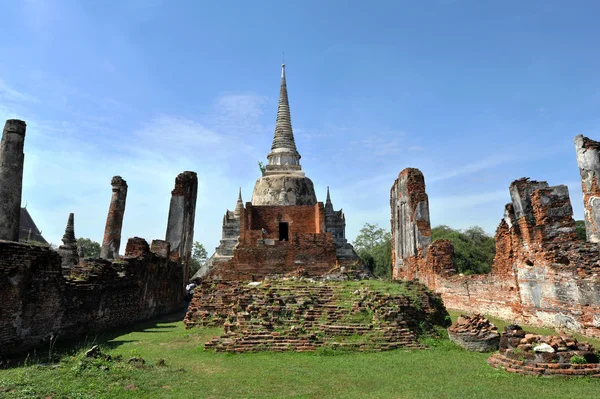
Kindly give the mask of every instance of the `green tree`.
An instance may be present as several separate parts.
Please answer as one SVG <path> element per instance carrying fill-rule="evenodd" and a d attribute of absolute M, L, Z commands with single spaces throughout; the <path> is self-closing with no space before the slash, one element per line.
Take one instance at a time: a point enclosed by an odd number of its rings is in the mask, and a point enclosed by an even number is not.
<path fill-rule="evenodd" d="M 79 248 L 83 248 L 85 258 L 96 258 L 100 256 L 101 245 L 97 242 L 93 241 L 88 238 L 77 238 L 77 245 Z"/>
<path fill-rule="evenodd" d="M 364 227 L 360 231 L 353 245 L 357 253 L 367 268 L 377 277 L 387 278 L 391 278 L 391 233 L 380 227 L 376 224 L 365 223 Z"/>
<path fill-rule="evenodd" d="M 585 221 L 583 220 L 577 220 L 575 223 L 576 231 L 578 238 L 585 241 L 586 240 L 587 240 L 585 224 Z"/>
<path fill-rule="evenodd" d="M 207 252 L 203 245 L 199 242 L 195 241 L 192 248 L 192 253 L 190 261 L 190 276 L 193 276 L 205 263 L 207 259 Z"/>
<path fill-rule="evenodd" d="M 432 241 L 443 239 L 448 239 L 453 243 L 455 252 L 454 259 L 455 264 L 459 273 L 468 274 L 479 274 L 490 273 L 495 253 L 495 242 L 494 238 L 486 234 L 484 230 L 478 226 L 473 226 L 463 231 L 453 229 L 445 225 L 441 225 L 432 229 Z"/>

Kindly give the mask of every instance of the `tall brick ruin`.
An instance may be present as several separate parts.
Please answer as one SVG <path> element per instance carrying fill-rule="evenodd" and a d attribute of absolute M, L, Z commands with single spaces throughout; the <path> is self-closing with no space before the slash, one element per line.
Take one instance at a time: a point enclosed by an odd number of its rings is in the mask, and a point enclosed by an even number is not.
<path fill-rule="evenodd" d="M 423 184 L 410 184 L 401 176 L 423 176 L 408 169 L 402 172 L 392 188 L 391 199 L 394 269 L 394 278 L 418 279 L 442 296 L 447 308 L 487 314 L 507 320 L 545 326 L 566 328 L 591 336 L 600 337 L 600 252 L 597 244 L 578 240 L 567 185 L 549 186 L 547 182 L 522 178 L 511 183 L 509 189 L 511 202 L 505 206 L 504 215 L 496 231 L 496 251 L 491 274 L 464 276 L 457 273 L 453 260 L 454 252 L 452 244 L 446 240 L 433 241 L 428 248 L 416 250 L 415 240 L 407 242 L 411 246 L 407 252 L 403 240 L 398 239 L 407 231 L 419 231 L 414 218 L 401 216 L 402 198 L 419 198 L 421 203 L 425 197 Z M 597 184 L 591 181 L 589 186 L 583 181 L 585 207 L 595 205 L 586 195 L 586 189 Z M 588 176 L 587 169 L 581 173 L 584 179 Z M 429 221 L 429 216 L 419 215 L 421 219 Z M 585 211 L 593 214 L 593 208 Z M 413 206 L 410 211 L 416 213 Z"/>
<path fill-rule="evenodd" d="M 186 171 L 177 176 L 175 180 L 175 186 L 172 192 L 165 240 L 170 244 L 170 255 L 173 260 L 180 261 L 183 267 L 184 281 L 184 285 L 188 283 L 190 276 L 190 260 L 192 251 L 194 230 L 195 214 L 197 195 L 198 181 L 196 172 Z"/>
<path fill-rule="evenodd" d="M 392 272 L 393 278 L 404 278 L 415 277 L 418 259 L 424 258 L 431 242 L 431 228 L 429 216 L 429 206 L 428 197 L 426 193 L 424 176 L 420 170 L 413 168 L 408 168 L 401 171 L 390 192 L 390 196 L 392 239 Z"/>
<path fill-rule="evenodd" d="M 587 240 L 596 243 L 600 242 L 600 183 L 599 179 L 600 175 L 600 143 L 592 140 L 582 135 L 578 135 L 574 139 L 577 161 L 580 171 L 584 205 L 584 216 Z"/>
<path fill-rule="evenodd" d="M 123 220 L 126 202 L 127 191 L 128 187 L 126 181 L 119 176 L 114 176 L 111 181 L 112 189 L 112 195 L 108 213 L 103 241 L 100 254 L 100 258 L 110 260 L 118 257 L 120 245 Z"/>
<path fill-rule="evenodd" d="M 0 240 L 15 241 L 19 241 L 20 219 L 22 191 L 24 156 L 23 150 L 26 131 L 26 122 L 15 119 L 8 119 L 5 124 L 2 137 L 0 144 Z"/>

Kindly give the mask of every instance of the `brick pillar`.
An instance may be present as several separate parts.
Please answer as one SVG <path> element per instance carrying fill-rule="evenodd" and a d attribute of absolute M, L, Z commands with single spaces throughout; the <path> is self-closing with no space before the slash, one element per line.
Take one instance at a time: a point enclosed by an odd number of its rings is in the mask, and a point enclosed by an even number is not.
<path fill-rule="evenodd" d="M 420 170 L 413 168 L 406 168 L 401 172 L 391 188 L 390 197 L 392 241 L 392 270 L 393 278 L 400 278 L 411 279 L 415 278 L 415 260 L 425 257 L 431 241 L 431 231 L 428 198 L 425 189 L 424 176 Z"/>
<path fill-rule="evenodd" d="M 582 135 L 577 135 L 574 139 L 577 161 L 580 171 L 583 196 L 584 206 L 584 216 L 587 240 L 596 243 L 600 242 L 600 186 L 599 182 L 600 168 L 600 143 L 592 140 Z"/>
<path fill-rule="evenodd" d="M 126 181 L 119 176 L 114 176 L 111 181 L 112 189 L 112 196 L 109 208 L 105 230 L 100 256 L 101 258 L 111 260 L 118 256 L 121 238 L 122 225 L 126 202 L 127 190 L 128 187 Z"/>
<path fill-rule="evenodd" d="M 186 171 L 177 176 L 171 199 L 165 240 L 170 243 L 170 256 L 173 260 L 182 262 L 184 273 L 184 286 L 189 280 L 189 262 L 192 250 L 197 192 L 198 181 L 196 172 Z"/>
<path fill-rule="evenodd" d="M 62 267 L 63 275 L 69 275 L 73 266 L 79 264 L 79 255 L 77 245 L 77 243 L 74 232 L 74 214 L 70 212 L 67 225 L 62 239 L 63 243 L 58 249 L 58 253 L 59 253 L 62 259 Z"/>
<path fill-rule="evenodd" d="M 19 241 L 20 221 L 20 213 L 22 190 L 22 185 L 24 158 L 23 150 L 26 130 L 26 122 L 14 119 L 10 119 L 6 121 L 0 145 L 0 240 Z"/>

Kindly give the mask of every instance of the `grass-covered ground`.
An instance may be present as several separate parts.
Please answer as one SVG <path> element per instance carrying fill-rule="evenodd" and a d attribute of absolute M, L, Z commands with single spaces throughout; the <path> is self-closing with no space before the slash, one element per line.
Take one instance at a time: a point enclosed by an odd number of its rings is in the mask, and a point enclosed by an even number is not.
<path fill-rule="evenodd" d="M 339 353 L 329 350 L 316 353 L 258 353 L 235 355 L 203 351 L 203 343 L 213 336 L 221 333 L 220 328 L 185 330 L 182 322 L 170 317 L 136 325 L 127 330 L 114 331 L 76 344 L 78 348 L 57 349 L 61 361 L 51 365 L 39 364 L 48 358 L 48 349 L 41 350 L 25 364 L 0 371 L 0 398 L 276 398 L 571 398 L 594 398 L 600 396 L 600 379 L 585 379 L 547 378 L 520 376 L 493 369 L 486 364 L 487 355 L 467 352 L 455 346 L 447 339 L 424 339 L 430 350 L 402 350 L 374 353 Z M 83 353 L 93 343 L 99 343 L 105 353 L 115 356 L 122 355 L 123 361 L 85 360 Z M 140 355 L 147 363 L 142 367 L 129 364 L 127 359 Z M 157 365 L 164 358 L 165 366 Z M 452 312 L 453 320 L 459 314 Z M 592 341 L 599 348 L 600 342 Z M 544 333 L 548 331 L 529 329 Z"/>

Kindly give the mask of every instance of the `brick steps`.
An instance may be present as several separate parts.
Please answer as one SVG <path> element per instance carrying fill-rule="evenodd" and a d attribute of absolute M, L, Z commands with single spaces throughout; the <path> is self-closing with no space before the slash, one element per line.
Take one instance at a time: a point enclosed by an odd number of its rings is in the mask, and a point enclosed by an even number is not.
<path fill-rule="evenodd" d="M 424 348 L 418 342 L 414 331 L 410 329 L 405 320 L 410 320 L 412 315 L 420 311 L 425 319 L 428 311 L 426 297 L 419 311 L 412 306 L 412 300 L 401 295 L 385 294 L 363 290 L 357 295 L 342 294 L 340 290 L 345 287 L 332 284 L 327 286 L 315 283 L 279 284 L 272 282 L 252 288 L 241 282 L 227 282 L 211 283 L 207 282 L 198 287 L 185 320 L 187 327 L 223 325 L 226 331 L 223 336 L 214 338 L 205 344 L 205 349 L 236 353 L 262 351 L 313 351 L 324 345 L 334 348 L 381 351 L 402 348 Z M 362 321 L 358 322 L 348 321 L 356 315 Z"/>

